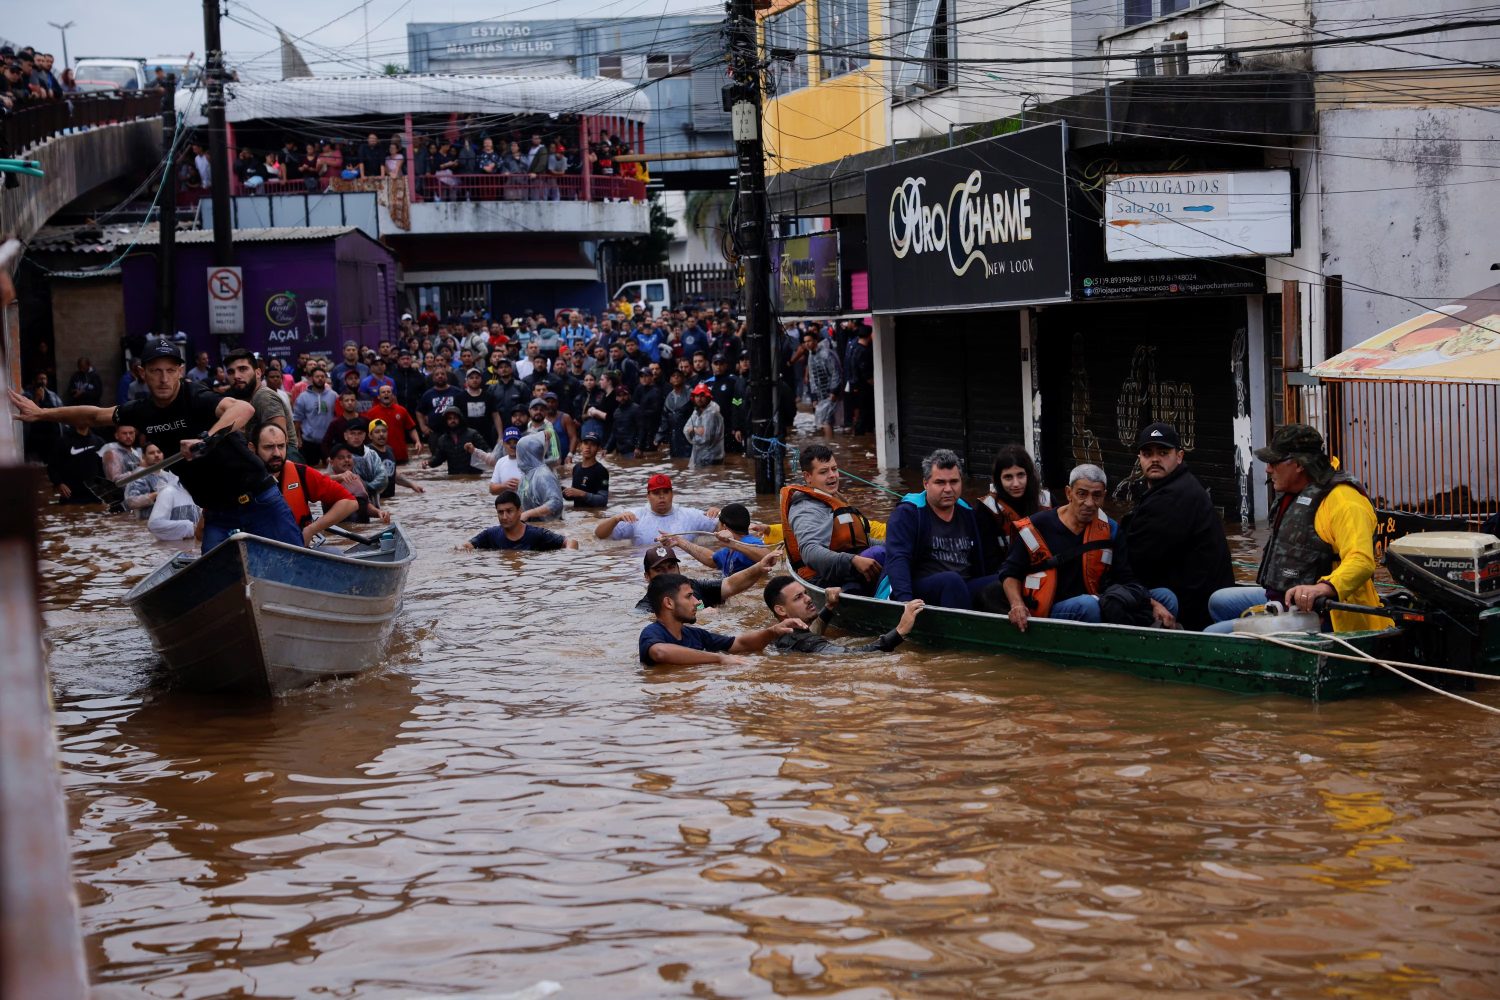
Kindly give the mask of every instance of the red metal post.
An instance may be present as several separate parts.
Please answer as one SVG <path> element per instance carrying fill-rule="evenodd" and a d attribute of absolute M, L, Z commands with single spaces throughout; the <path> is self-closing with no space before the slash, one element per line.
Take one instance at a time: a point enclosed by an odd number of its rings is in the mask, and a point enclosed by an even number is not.
<path fill-rule="evenodd" d="M 409 111 L 404 117 L 404 135 L 407 153 L 406 157 L 405 172 L 409 203 L 415 203 L 419 200 L 416 188 L 415 163 L 416 151 L 413 135 L 412 116 Z"/>
<path fill-rule="evenodd" d="M 591 170 L 588 160 L 589 142 L 589 116 L 580 116 L 579 123 L 579 151 L 581 182 L 581 198 L 585 201 L 592 201 Z"/>

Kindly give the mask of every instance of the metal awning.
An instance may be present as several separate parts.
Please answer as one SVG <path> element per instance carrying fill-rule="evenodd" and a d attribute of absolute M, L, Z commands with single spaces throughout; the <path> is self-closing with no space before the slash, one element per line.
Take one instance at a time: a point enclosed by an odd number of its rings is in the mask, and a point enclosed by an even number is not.
<path fill-rule="evenodd" d="M 1390 380 L 1480 382 L 1500 381 L 1500 284 L 1421 313 L 1313 367 L 1312 374 L 1326 380 Z"/>
<path fill-rule="evenodd" d="M 472 113 L 484 115 L 613 115 L 640 122 L 649 121 L 650 101 L 640 89 L 624 81 L 606 78 L 420 74 L 388 77 L 300 78 L 261 83 L 227 83 L 227 119 L 230 123 L 283 118 L 316 119 L 414 113 Z M 177 93 L 176 105 L 190 127 L 206 125 L 204 87 Z"/>

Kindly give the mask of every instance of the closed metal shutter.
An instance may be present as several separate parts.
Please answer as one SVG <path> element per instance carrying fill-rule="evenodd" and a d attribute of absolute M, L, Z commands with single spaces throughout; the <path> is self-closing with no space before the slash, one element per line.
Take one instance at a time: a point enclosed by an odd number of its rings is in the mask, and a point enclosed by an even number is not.
<path fill-rule="evenodd" d="M 1142 426 L 1158 420 L 1173 424 L 1182 437 L 1189 468 L 1209 490 L 1215 504 L 1227 516 L 1237 519 L 1244 487 L 1235 451 L 1234 422 L 1241 395 L 1249 393 L 1244 378 L 1246 312 L 1243 298 L 1168 302 L 1122 303 L 1052 307 L 1039 314 L 1038 337 L 1043 398 L 1041 409 L 1045 478 L 1055 495 L 1073 466 L 1087 462 L 1101 465 L 1110 479 L 1110 495 L 1119 503 L 1132 501 L 1145 487 L 1136 474 L 1135 438 Z"/>
<path fill-rule="evenodd" d="M 1000 446 L 1022 441 L 1022 410 L 1018 312 L 992 312 L 963 316 L 898 317 L 896 324 L 897 390 L 900 460 L 903 467 L 917 467 L 926 455 L 937 448 L 951 448 L 964 460 L 966 474 L 987 478 L 993 456 Z"/>

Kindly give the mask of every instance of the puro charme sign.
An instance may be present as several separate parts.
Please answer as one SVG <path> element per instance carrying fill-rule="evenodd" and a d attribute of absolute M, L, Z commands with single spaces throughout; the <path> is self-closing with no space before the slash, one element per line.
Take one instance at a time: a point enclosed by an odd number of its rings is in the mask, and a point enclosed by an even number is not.
<path fill-rule="evenodd" d="M 1065 133 L 1062 124 L 1051 124 L 938 152 L 867 171 L 866 187 L 871 283 L 871 309 L 878 312 L 925 311 L 1063 300 L 1069 298 L 1066 191 L 1064 172 Z"/>

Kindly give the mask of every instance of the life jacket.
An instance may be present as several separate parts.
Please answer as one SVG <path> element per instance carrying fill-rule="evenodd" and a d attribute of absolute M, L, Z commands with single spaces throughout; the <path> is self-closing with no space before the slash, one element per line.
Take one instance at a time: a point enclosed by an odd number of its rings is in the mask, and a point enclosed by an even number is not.
<path fill-rule="evenodd" d="M 1056 560 L 1030 518 L 1021 518 L 1015 525 L 1018 537 L 1030 552 L 1030 571 L 1023 581 L 1024 598 L 1032 613 L 1039 617 L 1047 617 L 1056 599 L 1057 583 Z M 1113 526 L 1101 509 L 1095 519 L 1085 526 L 1083 535 L 1082 568 L 1086 593 L 1096 595 L 1101 592 L 1103 578 L 1113 561 Z"/>
<path fill-rule="evenodd" d="M 780 496 L 780 515 L 784 530 L 784 540 L 788 557 L 795 572 L 804 579 L 814 580 L 818 573 L 802 561 L 798 541 L 789 526 L 789 512 L 794 497 L 799 494 L 813 498 L 829 507 L 833 514 L 833 525 L 828 547 L 834 551 L 859 553 L 869 546 L 870 523 L 858 509 L 843 502 L 833 495 L 809 486 L 796 484 L 783 487 Z"/>
<path fill-rule="evenodd" d="M 279 485 L 283 498 L 290 509 L 299 527 L 305 527 L 313 521 L 304 486 L 306 467 L 291 461 L 286 461 L 283 466 Z"/>
<path fill-rule="evenodd" d="M 1024 517 L 1006 501 L 993 493 L 981 499 L 980 503 L 991 512 L 998 524 L 1003 541 L 1016 533 L 1016 526 Z"/>
<path fill-rule="evenodd" d="M 1349 474 L 1338 472 L 1321 484 L 1311 484 L 1284 505 L 1273 523 L 1271 535 L 1266 544 L 1256 582 L 1269 591 L 1284 592 L 1294 586 L 1312 583 L 1332 573 L 1339 556 L 1330 544 L 1319 536 L 1315 529 L 1316 512 L 1325 498 L 1339 485 L 1349 485 L 1358 490 L 1362 496 L 1367 496 L 1364 487 Z"/>

